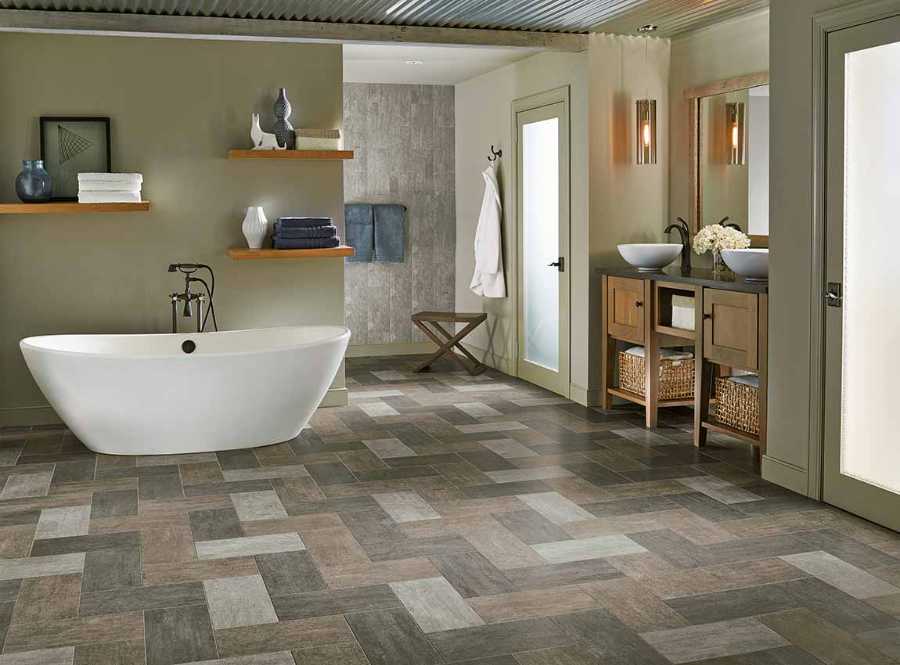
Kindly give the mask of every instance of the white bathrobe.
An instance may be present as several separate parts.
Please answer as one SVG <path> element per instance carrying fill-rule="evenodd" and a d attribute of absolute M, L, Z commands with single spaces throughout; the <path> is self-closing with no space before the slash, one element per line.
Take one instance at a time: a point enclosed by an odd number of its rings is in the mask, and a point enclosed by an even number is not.
<path fill-rule="evenodd" d="M 491 298 L 506 298 L 506 290 L 503 266 L 501 232 L 502 207 L 498 183 L 494 163 L 482 172 L 485 183 L 485 187 L 482 205 L 474 242 L 475 264 L 474 274 L 469 288 L 478 295 Z"/>

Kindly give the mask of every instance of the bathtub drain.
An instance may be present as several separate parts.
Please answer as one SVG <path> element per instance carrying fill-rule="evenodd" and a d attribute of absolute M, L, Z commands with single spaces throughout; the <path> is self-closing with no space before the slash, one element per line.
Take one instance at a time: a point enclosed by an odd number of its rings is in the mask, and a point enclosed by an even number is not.
<path fill-rule="evenodd" d="M 196 343 L 191 340 L 187 340 L 182 343 L 181 347 L 184 352 L 188 354 L 193 353 L 196 348 Z"/>

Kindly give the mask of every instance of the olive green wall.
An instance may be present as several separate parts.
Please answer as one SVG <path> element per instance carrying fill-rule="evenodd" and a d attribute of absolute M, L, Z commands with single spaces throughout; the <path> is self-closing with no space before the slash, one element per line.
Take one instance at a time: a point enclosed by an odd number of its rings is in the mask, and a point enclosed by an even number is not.
<path fill-rule="evenodd" d="M 323 259 L 279 262 L 235 262 L 225 256 L 226 248 L 244 244 L 240 226 L 246 205 L 262 205 L 270 220 L 284 214 L 329 215 L 343 223 L 342 163 L 336 162 L 229 161 L 224 158 L 230 147 L 248 147 L 250 112 L 261 112 L 264 128 L 272 124 L 271 107 L 279 86 L 287 87 L 295 126 L 340 127 L 342 114 L 342 47 L 334 45 L 22 34 L 0 34 L 0 201 L 15 201 L 14 180 L 22 159 L 39 157 L 39 115 L 99 115 L 111 117 L 113 170 L 144 173 L 144 197 L 152 201 L 151 213 L 0 217 L 0 424 L 47 422 L 54 417 L 23 363 L 17 343 L 24 336 L 60 333 L 167 332 L 171 322 L 167 295 L 179 287 L 179 279 L 165 271 L 171 261 L 211 263 L 217 274 L 216 306 L 220 327 L 230 329 L 299 324 L 344 324 L 343 259 Z M 344 378 L 341 370 L 330 399 L 340 399 Z"/>

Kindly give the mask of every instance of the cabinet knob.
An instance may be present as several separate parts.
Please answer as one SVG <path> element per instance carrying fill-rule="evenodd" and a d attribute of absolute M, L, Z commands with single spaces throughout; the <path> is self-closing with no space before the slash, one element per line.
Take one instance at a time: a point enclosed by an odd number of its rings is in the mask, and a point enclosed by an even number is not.
<path fill-rule="evenodd" d="M 634 306 L 638 308 L 643 307 L 643 302 L 641 301 L 636 301 Z"/>
<path fill-rule="evenodd" d="M 703 317 L 705 321 L 706 320 L 711 320 L 713 317 L 711 313 L 704 313 Z"/>

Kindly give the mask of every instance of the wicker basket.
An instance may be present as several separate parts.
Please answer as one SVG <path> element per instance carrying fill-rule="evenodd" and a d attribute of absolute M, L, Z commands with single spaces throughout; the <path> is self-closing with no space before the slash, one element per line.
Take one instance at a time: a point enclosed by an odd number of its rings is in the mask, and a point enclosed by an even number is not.
<path fill-rule="evenodd" d="M 658 389 L 658 400 L 684 400 L 693 399 L 694 395 L 695 366 L 693 359 L 674 360 L 660 359 L 660 377 Z M 619 376 L 619 388 L 644 397 L 645 391 L 645 358 L 624 352 L 620 352 L 618 356 Z"/>
<path fill-rule="evenodd" d="M 759 389 L 751 385 L 740 383 L 723 378 L 716 378 L 716 410 L 715 417 L 717 421 L 732 428 L 754 435 L 759 434 Z"/>

